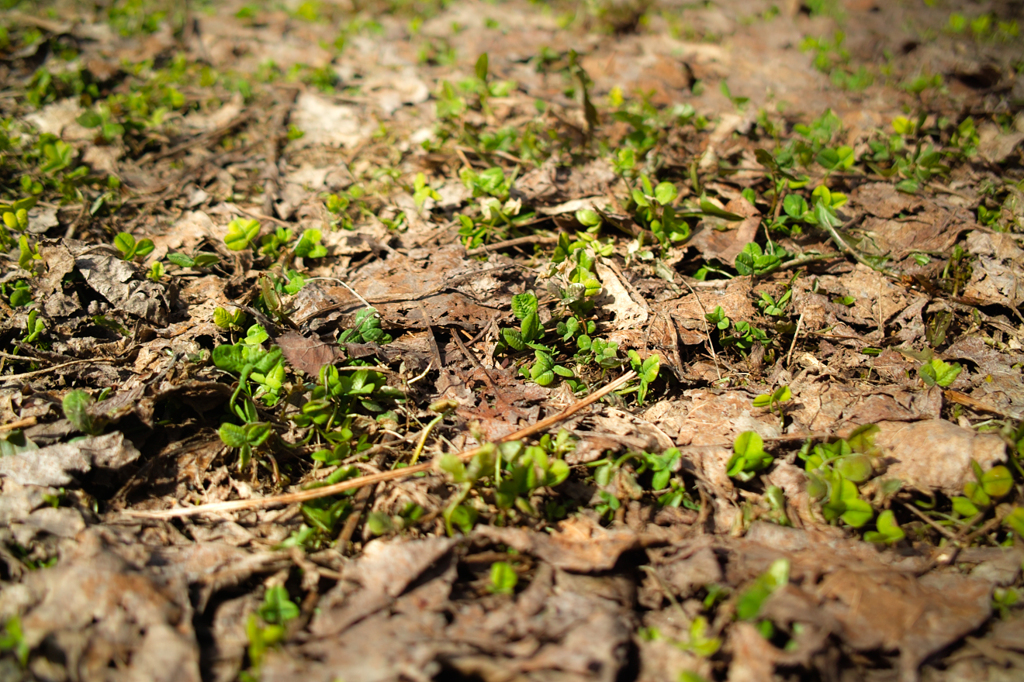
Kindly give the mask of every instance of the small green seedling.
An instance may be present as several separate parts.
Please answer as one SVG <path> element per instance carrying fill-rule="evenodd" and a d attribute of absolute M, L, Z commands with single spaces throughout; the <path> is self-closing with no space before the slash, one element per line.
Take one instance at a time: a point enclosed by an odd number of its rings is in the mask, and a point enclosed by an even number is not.
<path fill-rule="evenodd" d="M 632 189 L 632 198 L 636 208 L 636 215 L 640 223 L 653 233 L 664 249 L 675 243 L 684 241 L 690 237 L 691 231 L 689 224 L 678 214 L 672 204 L 678 196 L 678 190 L 673 183 L 666 181 L 661 182 L 655 187 L 647 175 L 640 175 L 640 185 Z"/>
<path fill-rule="evenodd" d="M 258 324 L 254 324 L 247 329 L 246 338 L 242 341 L 251 346 L 259 346 L 269 339 L 269 335 L 264 327 Z"/>
<path fill-rule="evenodd" d="M 490 593 L 509 595 L 513 594 L 518 581 L 518 576 L 511 564 L 503 561 L 492 563 L 490 571 L 490 583 L 487 588 Z"/>
<path fill-rule="evenodd" d="M 367 343 L 388 344 L 394 339 L 382 329 L 380 316 L 374 308 L 364 308 L 357 312 L 353 321 L 353 327 L 342 332 L 337 339 L 338 344 L 353 343 L 365 344 Z"/>
<path fill-rule="evenodd" d="M 993 610 L 997 611 L 1001 619 L 1005 619 L 1009 617 L 1011 609 L 1017 606 L 1021 599 L 1019 589 L 1011 587 L 1007 588 L 1001 587 L 997 587 L 993 590 L 992 601 L 992 606 Z"/>
<path fill-rule="evenodd" d="M 146 274 L 147 278 L 154 282 L 158 282 L 163 278 L 165 271 L 163 264 L 158 261 L 152 263 L 149 270 Z"/>
<path fill-rule="evenodd" d="M 876 520 L 876 531 L 869 531 L 864 534 L 864 539 L 869 542 L 884 544 L 893 544 L 900 541 L 905 537 L 905 533 L 895 520 L 895 516 L 893 510 L 886 510 L 881 513 Z"/>
<path fill-rule="evenodd" d="M 761 292 L 761 299 L 757 303 L 758 307 L 767 315 L 778 317 L 782 317 L 786 314 L 785 310 L 792 296 L 792 289 L 788 289 L 777 302 L 768 292 Z"/>
<path fill-rule="evenodd" d="M 129 261 L 133 261 L 137 258 L 144 257 L 153 251 L 155 247 L 153 241 L 147 238 L 136 241 L 135 237 L 129 233 L 125 232 L 119 232 L 114 239 L 114 245 L 120 253 L 123 260 Z"/>
<path fill-rule="evenodd" d="M 774 242 L 769 242 L 763 250 L 756 242 L 750 242 L 744 246 L 743 250 L 737 255 L 734 261 L 734 267 L 739 275 L 760 277 L 772 273 L 780 267 L 784 261 L 792 258 L 792 254 Z M 781 299 L 778 305 L 785 306 Z"/>
<path fill-rule="evenodd" d="M 31 649 L 24 635 L 20 619 L 17 615 L 7 620 L 4 625 L 3 632 L 0 636 L 0 651 L 12 651 L 22 668 L 27 667 L 28 662 Z"/>
<path fill-rule="evenodd" d="M 30 284 L 24 280 L 16 280 L 10 288 L 9 299 L 11 306 L 16 307 L 20 307 L 25 306 L 33 302 L 32 290 Z M 0 285 L 6 293 L 8 289 L 6 285 Z"/>
<path fill-rule="evenodd" d="M 868 502 L 860 498 L 858 488 L 854 482 L 845 478 L 839 472 L 833 472 L 830 483 L 831 491 L 828 501 L 822 507 L 822 513 L 827 521 L 833 522 L 839 519 L 853 528 L 859 528 L 866 524 L 874 515 L 874 511 Z"/>
<path fill-rule="evenodd" d="M 266 623 L 277 625 L 284 625 L 289 621 L 297 618 L 300 614 L 299 607 L 291 601 L 286 588 L 282 585 L 276 585 L 269 588 L 265 594 L 264 601 L 259 610 L 259 615 Z"/>
<path fill-rule="evenodd" d="M 777 388 L 770 394 L 762 394 L 755 397 L 753 403 L 753 407 L 767 407 L 773 412 L 782 420 L 784 416 L 782 404 L 788 402 L 792 397 L 791 389 L 786 385 L 782 385 Z"/>
<path fill-rule="evenodd" d="M 755 431 L 746 431 L 738 435 L 734 443 L 734 454 L 727 464 L 727 474 L 742 481 L 750 481 L 756 473 L 766 469 L 773 461 L 773 456 L 763 450 L 763 439 Z"/>
<path fill-rule="evenodd" d="M 248 399 L 239 404 L 238 399 L 243 391 L 250 396 L 249 378 L 260 384 L 259 390 L 251 397 L 258 398 L 262 397 L 267 404 L 271 406 L 277 403 L 284 380 L 283 351 L 277 346 L 268 351 L 245 343 L 238 343 L 233 345 L 221 345 L 216 347 L 212 354 L 213 362 L 218 369 L 239 374 L 240 378 L 236 389 L 229 400 L 229 409 L 245 422 L 249 423 L 258 421 L 255 407 Z"/>
<path fill-rule="evenodd" d="M 705 616 L 697 616 L 693 620 L 687 633 L 688 637 L 687 641 L 673 642 L 677 647 L 701 657 L 710 657 L 717 653 L 721 647 L 722 642 L 721 638 L 709 636 L 710 624 Z M 686 679 L 681 676 L 681 680 Z"/>
<path fill-rule="evenodd" d="M 81 389 L 75 389 L 67 393 L 62 400 L 62 405 L 64 416 L 75 428 L 89 435 L 98 435 L 102 432 L 106 420 L 93 416 L 89 409 L 95 402 L 91 395 Z"/>
<path fill-rule="evenodd" d="M 43 260 L 39 250 L 38 245 L 30 245 L 27 235 L 21 235 L 19 238 L 19 251 L 18 264 L 20 268 L 31 273 L 35 274 L 35 270 L 36 262 Z"/>
<path fill-rule="evenodd" d="M 777 559 L 769 567 L 766 572 L 757 577 L 751 585 L 739 595 L 736 605 L 736 616 L 739 620 L 750 621 L 755 619 L 759 616 L 765 602 L 776 591 L 789 583 L 790 563 L 788 559 Z"/>
<path fill-rule="evenodd" d="M 1013 487 L 1013 479 L 1012 474 L 1008 468 L 1002 465 L 996 466 L 987 471 L 983 471 L 978 463 L 972 459 L 971 466 L 976 480 L 964 482 L 964 496 L 952 497 L 953 511 L 963 517 L 968 518 L 979 514 L 981 510 L 990 507 L 993 500 L 997 500 L 1009 494 Z"/>
<path fill-rule="evenodd" d="M 254 449 L 264 443 L 271 433 L 271 425 L 267 423 L 255 422 L 241 426 L 229 423 L 223 423 L 218 431 L 218 435 L 223 443 L 229 447 L 239 450 L 239 470 L 243 470 L 249 464 Z"/>
<path fill-rule="evenodd" d="M 29 344 L 35 342 L 46 329 L 45 323 L 39 318 L 39 314 L 37 310 L 32 310 L 29 313 L 26 323 L 25 336 L 21 339 L 24 343 Z"/>
<path fill-rule="evenodd" d="M 603 220 L 600 214 L 596 211 L 589 208 L 577 210 L 574 215 L 578 223 L 587 229 L 588 232 L 597 233 L 602 225 Z"/>
<path fill-rule="evenodd" d="M 1024 507 L 1016 506 L 1003 519 L 1003 524 L 1019 538 L 1024 538 Z"/>
<path fill-rule="evenodd" d="M 536 343 L 543 337 L 543 328 L 539 319 L 537 298 L 533 292 L 529 291 L 512 296 L 512 313 L 520 322 L 520 330 L 505 328 L 501 330 L 503 341 L 511 348 L 518 351 L 524 350 L 528 346 L 537 350 L 546 350 L 546 347 Z"/>
<path fill-rule="evenodd" d="M 529 378 L 541 386 L 548 386 L 554 382 L 556 375 L 565 378 L 572 378 L 575 376 L 572 370 L 556 363 L 550 353 L 540 350 L 534 350 L 535 361 L 529 368 L 523 367 L 520 373 Z"/>
<path fill-rule="evenodd" d="M 259 610 L 259 617 L 252 613 L 246 623 L 246 634 L 249 642 L 248 651 L 250 669 L 239 674 L 239 679 L 245 682 L 255 682 L 259 677 L 259 671 L 267 651 L 282 642 L 286 634 L 285 626 L 288 621 L 298 617 L 300 612 L 297 606 L 289 600 L 288 593 L 282 585 L 269 588 L 264 601 Z M 260 625 L 261 619 L 267 624 Z"/>
<path fill-rule="evenodd" d="M 282 249 L 286 247 L 292 240 L 294 235 L 291 230 L 283 227 L 278 227 L 277 229 L 263 236 L 260 241 L 260 254 L 269 258 L 274 259 L 278 258 Z"/>
<path fill-rule="evenodd" d="M 320 230 L 316 229 L 307 229 L 302 235 L 294 248 L 294 252 L 296 256 L 304 258 L 320 258 L 328 254 L 325 246 L 321 244 L 322 234 Z"/>
<path fill-rule="evenodd" d="M 918 373 L 924 383 L 928 386 L 934 386 L 947 387 L 954 382 L 962 370 L 962 366 L 958 363 L 949 364 L 938 358 L 933 358 L 918 368 Z"/>
<path fill-rule="evenodd" d="M 414 183 L 414 192 L 413 196 L 415 204 L 419 207 L 423 207 L 426 201 L 430 199 L 436 202 L 441 200 L 440 194 L 434 189 L 428 185 L 425 174 L 421 172 L 415 176 Z"/>
<path fill-rule="evenodd" d="M 228 230 L 224 238 L 225 245 L 229 250 L 236 251 L 240 251 L 249 247 L 251 243 L 259 233 L 261 228 L 260 221 L 253 219 L 235 218 L 228 225 Z"/>
<path fill-rule="evenodd" d="M 240 331 L 246 319 L 246 315 L 241 309 L 237 309 L 233 312 L 229 312 L 224 308 L 219 306 L 214 309 L 213 317 L 214 323 L 221 328 L 230 331 Z"/>
<path fill-rule="evenodd" d="M 639 354 L 634 350 L 629 350 L 627 354 L 631 367 L 637 374 L 639 378 L 639 386 L 637 389 L 637 399 L 638 405 L 643 405 L 651 384 L 657 379 L 660 369 L 660 356 L 653 354 L 645 360 L 641 361 Z"/>
<path fill-rule="evenodd" d="M 220 258 L 216 254 L 208 252 L 201 251 L 188 255 L 183 253 L 177 252 L 168 253 L 166 257 L 168 261 L 183 268 L 193 268 L 198 269 L 208 267 L 220 263 Z"/>
<path fill-rule="evenodd" d="M 644 458 L 645 462 L 654 473 L 651 483 L 652 490 L 659 491 L 669 488 L 671 477 L 673 470 L 681 458 L 681 452 L 676 448 L 669 448 L 660 455 L 649 453 L 644 453 Z M 665 506 L 678 506 L 676 505 L 666 505 L 662 503 Z"/>
<path fill-rule="evenodd" d="M 474 507 L 463 504 L 474 484 L 483 476 L 493 470 L 499 460 L 495 457 L 496 447 L 492 444 L 488 444 L 467 464 L 461 461 L 457 456 L 449 454 L 441 457 L 440 468 L 449 474 L 458 488 L 443 513 L 448 534 L 454 536 L 454 527 L 458 527 L 464 534 L 469 534 L 479 514 Z"/>

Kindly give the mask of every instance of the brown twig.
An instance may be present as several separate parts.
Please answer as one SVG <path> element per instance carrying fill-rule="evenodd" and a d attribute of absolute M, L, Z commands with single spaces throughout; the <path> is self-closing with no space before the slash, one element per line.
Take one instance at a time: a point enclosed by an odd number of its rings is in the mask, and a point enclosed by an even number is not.
<path fill-rule="evenodd" d="M 307 501 L 337 494 L 343 491 L 360 488 L 382 482 L 401 479 L 430 470 L 436 465 L 432 462 L 360 477 L 318 488 L 258 499 L 239 500 L 158 511 L 127 511 L 122 513 L 128 516 L 140 518 L 163 519 L 195 516 L 200 514 L 239 511 Z M 599 400 L 636 377 L 636 372 L 630 371 L 588 396 L 559 413 L 498 439 L 497 442 L 517 440 L 533 435 L 567 419 L 577 412 Z M 484 446 L 463 451 L 457 455 L 461 461 L 468 461 L 481 452 Z"/>
<path fill-rule="evenodd" d="M 933 520 L 910 504 L 900 501 L 900 502 L 904 507 L 947 538 L 952 541 L 956 542 L 956 535 Z"/>
<path fill-rule="evenodd" d="M 0 424 L 0 431 L 6 431 L 18 429 L 35 425 L 37 423 L 37 419 L 34 415 L 29 417 L 23 418 L 16 421 L 4 424 Z"/>
<path fill-rule="evenodd" d="M 82 359 L 63 363 L 39 370 L 19 374 L 5 375 L 0 375 L 0 383 L 4 382 L 29 378 L 49 373 L 64 368 L 75 365 L 92 363 L 97 364 L 113 364 L 111 360 L 93 359 Z"/>

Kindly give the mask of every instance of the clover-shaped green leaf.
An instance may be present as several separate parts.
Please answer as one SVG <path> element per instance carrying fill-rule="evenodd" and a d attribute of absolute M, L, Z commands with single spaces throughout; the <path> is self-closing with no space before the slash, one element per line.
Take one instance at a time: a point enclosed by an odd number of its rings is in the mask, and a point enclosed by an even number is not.
<path fill-rule="evenodd" d="M 254 219 L 235 218 L 228 225 L 228 231 L 224 238 L 225 245 L 229 250 L 240 251 L 249 247 L 251 243 L 259 233 L 261 225 L 259 221 Z"/>
<path fill-rule="evenodd" d="M 296 256 L 306 258 L 319 258 L 327 255 L 327 248 L 320 243 L 323 234 L 317 229 L 308 229 L 303 233 L 294 250 Z"/>
<path fill-rule="evenodd" d="M 893 510 L 886 510 L 881 513 L 876 520 L 876 531 L 870 531 L 864 534 L 864 539 L 869 542 L 892 544 L 901 540 L 905 537 L 905 533 L 895 520 L 895 516 Z"/>

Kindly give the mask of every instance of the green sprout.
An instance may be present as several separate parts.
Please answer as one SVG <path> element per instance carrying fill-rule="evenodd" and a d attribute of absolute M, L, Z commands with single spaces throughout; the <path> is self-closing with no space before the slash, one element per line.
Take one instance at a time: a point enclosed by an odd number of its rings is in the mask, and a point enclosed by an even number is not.
<path fill-rule="evenodd" d="M 155 247 L 153 241 L 147 238 L 136 241 L 135 237 L 129 233 L 121 232 L 114 237 L 114 245 L 120 253 L 123 260 L 129 261 L 133 261 L 137 258 L 144 257 L 153 251 Z"/>
<path fill-rule="evenodd" d="M 261 226 L 259 221 L 254 219 L 235 218 L 228 225 L 228 230 L 224 238 L 225 245 L 229 250 L 236 251 L 240 251 L 249 247 L 251 243 L 259 233 Z"/>
<path fill-rule="evenodd" d="M 511 564 L 503 561 L 492 563 L 490 571 L 490 583 L 487 588 L 489 592 L 496 594 L 502 594 L 509 595 L 513 594 L 518 581 L 518 576 Z"/>
<path fill-rule="evenodd" d="M 78 430 L 89 435 L 99 435 L 105 426 L 106 420 L 91 413 L 90 408 L 95 402 L 91 395 L 81 389 L 75 389 L 67 393 L 62 400 L 62 407 L 65 418 Z"/>
<path fill-rule="evenodd" d="M 934 386 L 947 387 L 954 382 L 962 370 L 962 366 L 958 363 L 949 364 L 938 358 L 933 358 L 918 368 L 918 373 L 924 383 L 928 386 Z"/>
<path fill-rule="evenodd" d="M 876 521 L 876 531 L 869 531 L 864 534 L 864 539 L 869 542 L 884 544 L 893 544 L 900 541 L 905 537 L 905 533 L 895 520 L 895 516 L 893 510 L 887 510 L 880 513 Z"/>
<path fill-rule="evenodd" d="M 753 431 L 746 431 L 738 435 L 734 443 L 734 453 L 727 465 L 727 474 L 742 481 L 750 481 L 755 474 L 767 468 L 773 461 L 773 456 L 764 450 L 762 437 Z"/>

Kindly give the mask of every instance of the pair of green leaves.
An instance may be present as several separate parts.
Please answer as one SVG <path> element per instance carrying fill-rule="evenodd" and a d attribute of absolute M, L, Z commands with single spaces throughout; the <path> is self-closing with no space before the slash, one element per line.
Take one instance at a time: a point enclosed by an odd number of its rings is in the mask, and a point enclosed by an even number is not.
<path fill-rule="evenodd" d="M 746 621 L 754 620 L 759 616 L 764 604 L 771 595 L 789 582 L 790 568 L 790 563 L 788 559 L 777 559 L 769 567 L 766 572 L 757 577 L 751 585 L 741 593 L 736 603 L 736 615 L 738 619 Z"/>
<path fill-rule="evenodd" d="M 490 583 L 487 588 L 489 592 L 496 594 L 510 595 L 514 593 L 515 588 L 518 583 L 518 576 L 513 566 L 509 562 L 500 561 L 492 564 L 490 571 Z"/>
<path fill-rule="evenodd" d="M 229 423 L 223 423 L 219 429 L 218 434 L 222 442 L 229 447 L 240 450 L 239 468 L 244 469 L 250 461 L 253 449 L 263 444 L 271 434 L 271 425 L 267 423 L 253 422 L 241 426 Z"/>
<path fill-rule="evenodd" d="M 216 254 L 208 252 L 197 252 L 190 255 L 178 252 L 167 253 L 166 259 L 170 262 L 183 268 L 202 268 L 211 266 L 220 262 L 220 258 Z"/>
<path fill-rule="evenodd" d="M 539 350 L 535 350 L 535 362 L 528 368 L 523 370 L 529 378 L 541 386 L 548 386 L 554 382 L 556 375 L 565 378 L 572 378 L 576 375 L 571 370 L 561 365 L 556 364 L 551 354 L 545 351 Z"/>
<path fill-rule="evenodd" d="M 649 390 L 650 386 L 658 377 L 660 370 L 660 356 L 653 354 L 643 361 L 637 352 L 631 349 L 627 352 L 631 368 L 637 373 L 639 380 L 639 386 L 637 390 L 637 400 L 639 405 L 643 405 Z"/>
<path fill-rule="evenodd" d="M 727 465 L 727 475 L 742 481 L 750 481 L 755 474 L 767 468 L 773 461 L 773 456 L 764 450 L 762 438 L 755 431 L 746 431 L 738 435 L 734 443 L 734 453 Z"/>
<path fill-rule="evenodd" d="M 753 407 L 768 407 L 773 410 L 781 404 L 789 401 L 792 397 L 791 389 L 786 385 L 782 385 L 770 394 L 762 394 L 755 397 L 753 403 Z"/>
<path fill-rule="evenodd" d="M 785 260 L 790 259 L 792 254 L 773 242 L 769 242 L 763 251 L 760 245 L 755 242 L 750 242 L 744 246 L 743 250 L 737 255 L 734 261 L 734 266 L 738 274 L 742 276 L 761 276 L 772 273 L 779 268 Z"/>
<path fill-rule="evenodd" d="M 380 316 L 374 308 L 364 308 L 357 312 L 353 321 L 353 327 L 342 332 L 337 339 L 338 344 L 353 343 L 371 343 L 386 344 L 392 341 L 392 336 L 383 330 Z"/>
<path fill-rule="evenodd" d="M 121 255 L 121 258 L 126 261 L 133 261 L 137 258 L 143 258 L 154 250 L 155 246 L 152 240 L 145 238 L 137 241 L 134 236 L 126 232 L 119 232 L 114 239 L 114 245 Z"/>
<path fill-rule="evenodd" d="M 881 512 L 876 520 L 876 531 L 869 531 L 864 534 L 864 539 L 869 542 L 884 544 L 893 544 L 900 541 L 905 537 L 905 533 L 895 520 L 895 516 L 893 510 L 886 510 Z"/>
<path fill-rule="evenodd" d="M 1009 494 L 1013 487 L 1013 476 L 1007 467 L 1000 465 L 994 467 L 987 471 L 983 471 L 978 463 L 972 459 L 971 464 L 976 481 L 969 481 L 964 483 L 964 496 L 957 496 L 952 499 L 953 509 L 960 516 L 969 518 L 979 514 L 980 510 L 991 506 L 993 500 L 997 500 Z"/>

